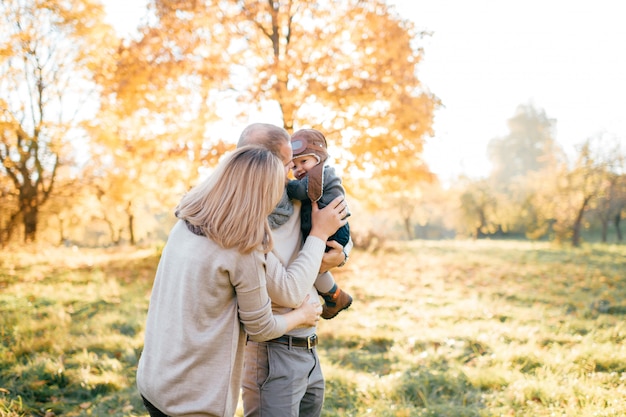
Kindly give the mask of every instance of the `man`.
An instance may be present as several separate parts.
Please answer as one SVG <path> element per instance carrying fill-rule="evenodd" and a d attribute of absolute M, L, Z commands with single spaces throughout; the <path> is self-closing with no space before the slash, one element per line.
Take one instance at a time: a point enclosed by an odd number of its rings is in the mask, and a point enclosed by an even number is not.
<path fill-rule="evenodd" d="M 245 417 L 317 417 L 321 415 L 324 395 L 324 380 L 316 348 L 317 342 L 316 327 L 294 330 L 276 340 L 260 343 L 248 341 L 245 349 L 244 362 L 243 397 L 244 413 Z M 286 267 L 299 253 L 302 243 L 300 224 L 300 201 L 290 201 L 286 194 L 270 217 L 274 243 L 274 253 Z M 286 276 L 278 282 L 268 279 L 267 286 L 274 314 L 282 314 L 297 306 L 306 294 L 311 294 L 310 300 L 318 300 L 318 293 L 310 277 Z M 254 144 L 263 146 L 271 150 L 284 161 L 286 175 L 292 167 L 292 152 L 289 134 L 284 129 L 268 124 L 257 123 L 248 126 L 242 133 L 237 147 Z M 329 240 L 330 251 L 324 255 L 320 272 L 344 264 L 347 259 L 347 251 L 337 242 Z M 337 289 L 340 298 L 329 316 L 333 316 L 340 310 L 349 306 L 352 297 Z M 268 276 L 273 276 L 272 271 L 268 271 Z"/>

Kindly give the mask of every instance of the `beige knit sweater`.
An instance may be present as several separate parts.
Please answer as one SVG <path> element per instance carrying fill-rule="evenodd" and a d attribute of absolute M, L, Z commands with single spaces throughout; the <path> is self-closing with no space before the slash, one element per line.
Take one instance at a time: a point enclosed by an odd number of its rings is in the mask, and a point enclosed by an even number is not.
<path fill-rule="evenodd" d="M 172 229 L 158 266 L 150 301 L 146 326 L 144 348 L 138 365 L 137 382 L 140 393 L 164 413 L 173 416 L 234 416 L 240 390 L 245 331 L 255 340 L 267 340 L 285 334 L 286 324 L 281 317 L 272 315 L 270 300 L 267 292 L 265 270 L 281 276 L 278 281 L 307 271 L 309 292 L 324 252 L 325 242 L 312 236 L 308 238 L 303 248 L 302 257 L 291 272 L 284 271 L 276 257 L 269 254 L 267 259 L 261 250 L 245 256 L 235 250 L 225 250 L 207 238 L 189 232 L 183 221 L 179 221 Z"/>

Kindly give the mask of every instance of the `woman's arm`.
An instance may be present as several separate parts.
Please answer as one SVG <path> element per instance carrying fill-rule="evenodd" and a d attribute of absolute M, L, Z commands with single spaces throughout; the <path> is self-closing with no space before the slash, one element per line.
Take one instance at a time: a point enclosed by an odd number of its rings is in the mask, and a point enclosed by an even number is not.
<path fill-rule="evenodd" d="M 265 264 L 263 254 L 259 251 L 248 255 L 242 255 L 238 261 L 237 265 L 231 275 L 231 281 L 236 293 L 239 319 L 250 338 L 256 341 L 264 341 L 278 337 L 295 328 L 307 326 L 315 326 L 322 309 L 320 302 L 308 302 L 309 296 L 305 297 L 303 303 L 295 309 L 283 315 L 274 315 L 271 308 L 271 301 L 267 292 L 265 277 Z"/>
<path fill-rule="evenodd" d="M 321 311 L 321 306 L 319 302 L 313 303 L 305 302 L 296 309 L 284 315 L 274 315 L 271 308 L 271 301 L 267 292 L 265 272 L 266 268 L 264 256 L 260 250 L 247 255 L 238 256 L 234 270 L 230 271 L 231 281 L 236 293 L 238 313 L 239 319 L 248 335 L 255 341 L 262 341 L 276 338 L 297 327 L 306 326 L 314 326 Z"/>
<path fill-rule="evenodd" d="M 268 253 L 266 264 L 267 270 L 268 292 L 273 302 L 281 306 L 295 308 L 300 305 L 305 297 L 310 291 L 316 279 L 320 266 L 326 245 L 325 241 L 315 237 L 309 236 L 296 258 L 289 266 L 285 267 L 273 253 Z"/>
<path fill-rule="evenodd" d="M 318 302 L 309 302 L 310 295 L 307 294 L 301 306 L 287 313 L 281 315 L 279 316 L 285 319 L 287 328 L 286 333 L 298 327 L 313 327 L 317 326 L 317 323 L 322 312 L 322 305 Z"/>

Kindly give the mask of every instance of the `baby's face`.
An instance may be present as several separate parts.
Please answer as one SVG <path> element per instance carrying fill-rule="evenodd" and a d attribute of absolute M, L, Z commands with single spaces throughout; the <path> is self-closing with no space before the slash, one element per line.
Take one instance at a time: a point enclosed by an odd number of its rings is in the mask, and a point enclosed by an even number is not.
<path fill-rule="evenodd" d="M 299 180 L 303 178 L 307 174 L 309 170 L 316 166 L 319 163 L 317 158 L 311 155 L 304 155 L 306 156 L 298 157 L 293 159 L 293 165 L 294 163 L 293 171 L 294 177 Z"/>

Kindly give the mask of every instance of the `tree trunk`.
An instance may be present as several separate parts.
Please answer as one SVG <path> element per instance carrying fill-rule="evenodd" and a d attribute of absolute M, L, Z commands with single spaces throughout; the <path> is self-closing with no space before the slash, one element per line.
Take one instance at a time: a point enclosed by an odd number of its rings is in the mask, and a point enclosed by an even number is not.
<path fill-rule="evenodd" d="M 601 240 L 604 244 L 605 243 L 607 242 L 608 226 L 608 219 L 601 218 Z"/>
<path fill-rule="evenodd" d="M 112 222 L 105 216 L 103 219 L 106 223 L 108 227 L 109 230 L 110 240 L 113 245 L 117 245 L 119 244 L 120 236 L 121 232 L 120 234 L 119 231 L 116 237 L 116 231 Z"/>
<path fill-rule="evenodd" d="M 583 216 L 586 209 L 588 203 L 592 196 L 585 197 L 577 215 L 576 219 L 573 226 L 572 243 L 573 246 L 576 247 L 580 246 L 580 239 L 581 241 L 580 231 L 582 223 Z"/>
<path fill-rule="evenodd" d="M 18 224 L 18 218 L 21 211 L 17 211 L 12 213 L 8 222 L 4 228 L 0 229 L 0 247 L 3 247 L 9 243 Z"/>
<path fill-rule="evenodd" d="M 617 235 L 617 239 L 620 243 L 623 239 L 623 238 L 620 227 L 621 215 L 621 211 L 618 211 L 614 219 L 614 223 Z"/>
<path fill-rule="evenodd" d="M 408 240 L 412 240 L 414 239 L 414 235 L 412 227 L 412 225 L 410 217 L 404 217 L 403 221 Z"/>
<path fill-rule="evenodd" d="M 477 210 L 480 223 L 476 229 L 476 238 L 482 238 L 486 236 L 485 231 L 487 224 L 486 216 L 485 212 L 482 207 Z"/>
<path fill-rule="evenodd" d="M 128 221 L 129 243 L 134 246 L 136 242 L 135 243 L 134 224 L 134 217 L 132 207 L 132 201 L 128 201 L 126 209 L 126 212 L 128 220 Z"/>
<path fill-rule="evenodd" d="M 133 214 L 129 214 L 128 219 L 128 223 L 130 239 L 130 244 L 134 246 L 136 242 L 135 243 L 134 226 L 134 218 Z"/>
<path fill-rule="evenodd" d="M 65 236 L 65 230 L 64 219 L 62 216 L 58 215 L 57 216 L 59 227 L 59 246 L 67 245 L 68 241 L 68 240 Z"/>
<path fill-rule="evenodd" d="M 22 211 L 24 231 L 24 243 L 30 243 L 35 242 L 36 238 L 37 231 L 38 211 L 38 206 L 36 200 L 32 198 L 27 198 L 22 205 Z"/>
<path fill-rule="evenodd" d="M 573 247 L 579 247 L 581 238 L 580 237 L 580 227 L 581 229 L 582 216 L 583 210 L 580 210 L 578 215 L 573 226 L 572 240 L 571 242 Z"/>

